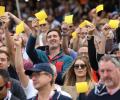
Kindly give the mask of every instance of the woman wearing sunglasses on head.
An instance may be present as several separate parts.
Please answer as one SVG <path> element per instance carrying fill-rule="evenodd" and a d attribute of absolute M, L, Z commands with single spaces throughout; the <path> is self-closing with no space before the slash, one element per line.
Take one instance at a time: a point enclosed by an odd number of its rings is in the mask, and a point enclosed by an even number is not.
<path fill-rule="evenodd" d="M 92 87 L 93 89 L 93 84 L 91 78 L 91 69 L 89 63 L 89 61 L 87 57 L 77 57 L 75 61 L 74 61 L 72 65 L 65 74 L 65 79 L 63 89 L 69 93 L 73 98 L 73 100 L 76 100 L 78 96 L 79 93 L 76 92 L 76 90 L 75 86 L 76 82 L 87 82 L 89 86 L 89 89 L 86 94 L 85 92 L 86 95 L 91 89 Z M 84 99 L 85 94 L 83 97 Z"/>

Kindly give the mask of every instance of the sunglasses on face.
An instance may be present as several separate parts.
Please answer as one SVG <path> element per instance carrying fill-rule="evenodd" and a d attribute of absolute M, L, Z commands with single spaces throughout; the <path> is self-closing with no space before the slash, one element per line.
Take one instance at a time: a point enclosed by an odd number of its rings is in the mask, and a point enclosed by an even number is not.
<path fill-rule="evenodd" d="M 0 87 L 0 91 L 3 90 L 3 89 L 5 85 L 1 86 Z"/>
<path fill-rule="evenodd" d="M 46 26 L 46 24 L 42 24 L 39 26 Z"/>
<path fill-rule="evenodd" d="M 74 26 L 69 26 L 69 28 L 72 28 Z"/>
<path fill-rule="evenodd" d="M 79 68 L 84 69 L 86 66 L 86 64 L 74 64 L 74 68 L 77 69 Z"/>

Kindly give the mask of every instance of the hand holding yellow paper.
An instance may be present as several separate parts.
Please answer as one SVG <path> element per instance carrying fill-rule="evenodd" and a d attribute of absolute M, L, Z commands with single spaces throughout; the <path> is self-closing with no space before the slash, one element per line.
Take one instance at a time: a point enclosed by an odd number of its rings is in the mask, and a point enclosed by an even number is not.
<path fill-rule="evenodd" d="M 88 82 L 78 82 L 77 81 L 76 86 L 77 93 L 84 93 L 88 91 L 89 87 L 87 83 Z"/>
<path fill-rule="evenodd" d="M 24 31 L 24 22 L 19 22 L 21 23 L 17 25 L 16 28 L 16 34 L 18 35 Z"/>
<path fill-rule="evenodd" d="M 65 16 L 64 21 L 65 23 L 69 24 L 73 24 L 73 15 L 67 15 L 69 16 Z"/>
<path fill-rule="evenodd" d="M 119 27 L 119 25 L 120 21 L 118 20 L 110 20 L 108 24 L 111 28 L 115 29 Z"/>
<path fill-rule="evenodd" d="M 99 5 L 96 7 L 96 13 L 97 13 L 103 10 L 104 8 L 103 4 Z"/>
<path fill-rule="evenodd" d="M 87 25 L 92 25 L 90 24 L 94 25 L 92 23 L 87 20 L 85 20 L 78 26 L 81 28 L 86 26 Z"/>
<path fill-rule="evenodd" d="M 3 16 L 5 13 L 5 7 L 4 6 L 0 6 L 0 16 Z"/>
<path fill-rule="evenodd" d="M 36 18 L 38 18 L 40 20 L 46 19 L 48 17 L 45 11 L 43 10 L 41 10 L 41 11 L 35 14 Z"/>

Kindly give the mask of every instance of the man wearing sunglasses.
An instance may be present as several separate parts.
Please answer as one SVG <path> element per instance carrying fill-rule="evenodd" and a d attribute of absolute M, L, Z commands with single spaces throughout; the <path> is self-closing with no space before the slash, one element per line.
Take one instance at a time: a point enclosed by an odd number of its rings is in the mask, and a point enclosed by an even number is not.
<path fill-rule="evenodd" d="M 8 72 L 6 70 L 0 69 L 0 100 L 21 100 L 17 98 L 10 92 L 11 85 L 10 78 Z"/>

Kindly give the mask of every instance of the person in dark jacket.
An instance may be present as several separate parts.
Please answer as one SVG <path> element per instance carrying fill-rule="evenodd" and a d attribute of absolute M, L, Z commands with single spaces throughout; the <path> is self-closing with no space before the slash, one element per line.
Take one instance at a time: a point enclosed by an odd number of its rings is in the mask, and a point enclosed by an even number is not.
<path fill-rule="evenodd" d="M 53 68 L 51 68 L 49 63 L 38 63 L 40 64 L 35 64 L 33 68 L 30 69 L 25 71 L 25 74 L 31 76 L 33 81 L 34 86 L 38 91 L 37 95 L 34 97 L 33 97 L 30 99 L 28 100 L 72 100 L 72 99 L 63 95 L 59 92 L 58 92 L 52 88 L 54 81 L 53 83 L 54 77 L 54 73 L 52 69 Z"/>
<path fill-rule="evenodd" d="M 19 81 L 15 79 L 10 76 L 11 84 L 11 89 L 10 90 L 12 94 L 21 100 L 26 100 L 26 96 L 22 87 Z M 9 56 L 7 52 L 8 51 L 4 51 L 6 50 L 0 48 L 0 69 L 4 69 L 4 70 L 8 71 L 9 75 L 11 75 L 8 70 L 9 62 Z"/>
<path fill-rule="evenodd" d="M 49 62 L 55 65 L 57 70 L 58 75 L 56 81 L 57 84 L 62 85 L 63 85 L 63 81 L 62 77 L 63 73 L 67 70 L 72 63 L 73 60 L 72 57 L 69 56 L 64 54 L 63 51 L 62 51 L 60 46 L 61 42 L 61 34 L 59 30 L 55 29 L 50 29 L 52 30 L 49 30 L 46 36 L 47 41 L 49 48 L 48 47 L 48 52 L 46 51 L 44 51 L 40 49 L 35 49 L 35 45 L 37 36 L 36 32 L 33 32 L 30 36 L 27 44 L 26 51 L 28 55 L 34 64 L 41 63 L 45 63 Z"/>
<path fill-rule="evenodd" d="M 21 100 L 19 99 L 13 95 L 10 91 L 11 85 L 11 81 L 9 75 L 9 74 L 6 70 L 2 69 L 0 69 L 0 100 Z"/>
<path fill-rule="evenodd" d="M 103 56 L 102 56 L 99 62 L 99 67 L 100 79 L 99 83 L 88 95 L 87 100 L 120 100 L 120 76 L 119 78 L 120 74 L 120 63 L 118 59 L 110 55 L 105 55 Z"/>

